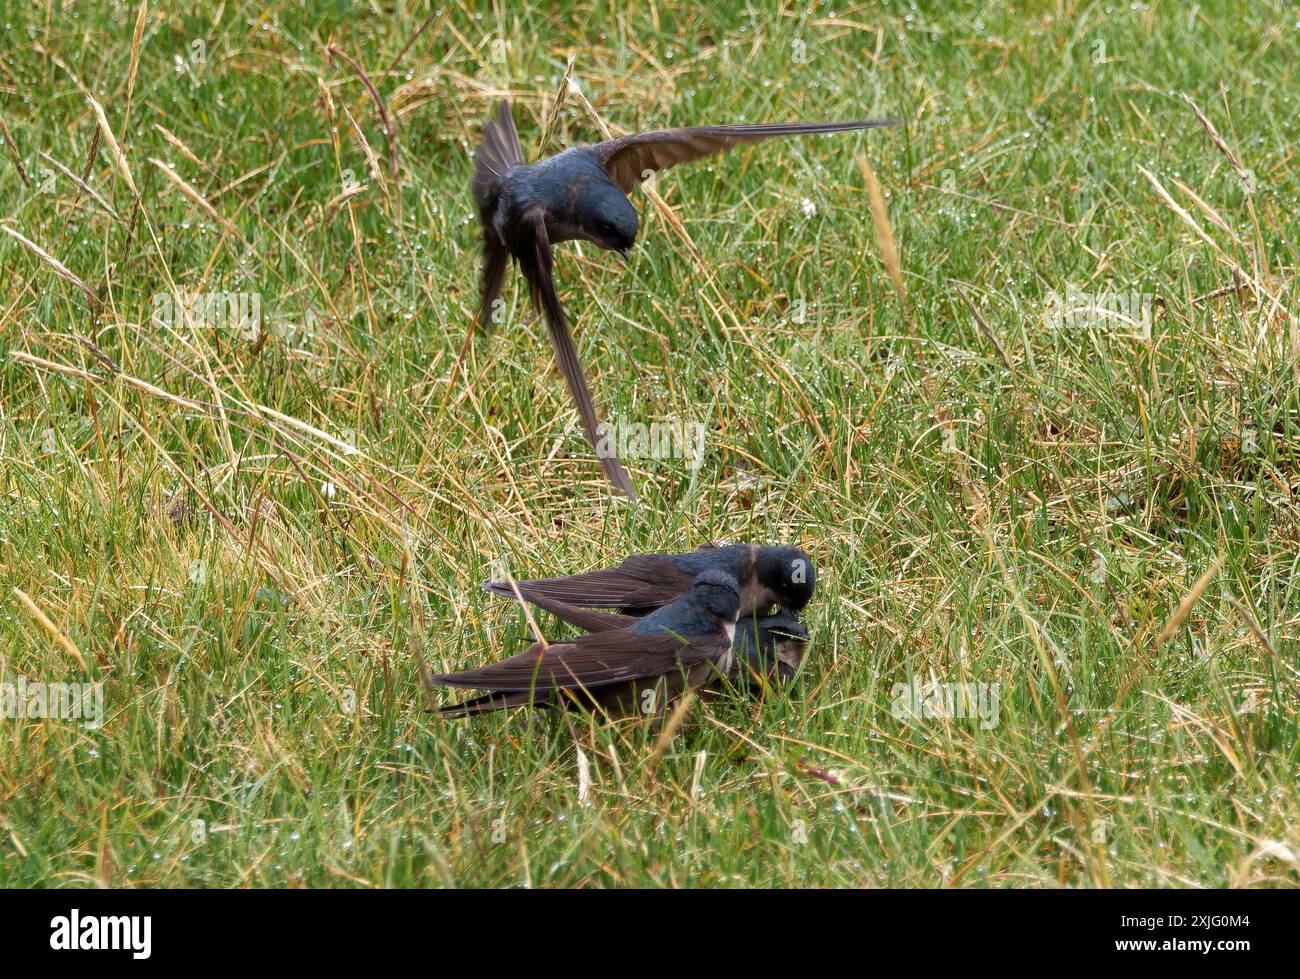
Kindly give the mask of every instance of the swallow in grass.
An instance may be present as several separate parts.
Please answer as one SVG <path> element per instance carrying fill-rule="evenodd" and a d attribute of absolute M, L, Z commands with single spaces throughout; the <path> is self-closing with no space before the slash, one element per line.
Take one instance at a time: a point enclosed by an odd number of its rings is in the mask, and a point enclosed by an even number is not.
<path fill-rule="evenodd" d="M 734 644 L 735 660 L 739 677 L 750 685 L 757 685 L 759 678 L 777 678 L 785 682 L 793 679 L 803 661 L 809 637 L 808 633 L 795 614 L 786 609 L 781 609 L 775 614 L 738 621 Z"/>
<path fill-rule="evenodd" d="M 589 146 L 578 146 L 533 164 L 525 163 L 508 102 L 501 102 L 496 120 L 489 121 L 476 153 L 473 192 L 483 229 L 483 254 L 478 329 L 485 329 L 491 321 L 510 259 L 515 259 L 528 284 L 533 305 L 544 315 L 562 372 L 577 406 L 584 430 L 614 488 L 635 500 L 630 478 L 615 455 L 599 447 L 597 417 L 554 284 L 552 244 L 570 240 L 590 241 L 627 258 L 638 232 L 638 216 L 627 195 L 652 173 L 724 151 L 732 147 L 773 137 L 876 128 L 894 124 L 895 120 L 684 127 L 632 134 Z"/>
<path fill-rule="evenodd" d="M 751 688 L 760 684 L 760 678 L 787 681 L 793 678 L 802 662 L 809 636 L 796 614 L 783 607 L 774 614 L 760 616 L 756 613 L 738 618 L 733 641 L 732 671 L 742 683 Z M 528 583 L 516 583 L 509 593 L 549 613 L 561 620 L 593 633 L 597 632 L 631 628 L 643 619 L 633 615 L 582 608 L 548 596 L 529 587 Z M 720 677 L 708 686 L 721 688 L 722 681 Z"/>
<path fill-rule="evenodd" d="M 738 544 L 720 547 L 706 547 L 684 554 L 651 554 L 630 556 L 620 566 L 570 576 L 519 581 L 514 584 L 531 595 L 581 608 L 608 608 L 632 616 L 646 615 L 683 595 L 699 573 L 716 568 L 734 576 L 740 584 L 740 618 L 766 614 L 774 604 L 797 613 L 807 605 L 815 589 L 815 570 L 807 552 L 793 547 Z M 514 592 L 509 582 L 485 582 L 482 587 L 495 594 L 513 598 Z"/>
<path fill-rule="evenodd" d="M 669 702 L 684 691 L 697 689 L 732 670 L 733 646 L 740 601 L 740 585 L 734 577 L 719 570 L 709 570 L 697 575 L 681 597 L 624 628 L 607 628 L 564 642 L 536 643 L 520 654 L 489 666 L 431 677 L 435 684 L 490 691 L 486 694 L 441 710 L 444 716 L 461 717 L 519 706 L 564 706 L 594 708 L 613 714 L 660 714 Z"/>

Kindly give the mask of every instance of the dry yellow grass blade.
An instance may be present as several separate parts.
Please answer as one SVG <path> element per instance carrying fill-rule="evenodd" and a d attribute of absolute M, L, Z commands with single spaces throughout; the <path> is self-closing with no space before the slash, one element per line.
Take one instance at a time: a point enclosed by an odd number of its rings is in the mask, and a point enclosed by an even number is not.
<path fill-rule="evenodd" d="M 1232 601 L 1234 606 L 1251 632 L 1269 654 L 1276 659 L 1278 655 L 1277 651 L 1250 609 L 1242 599 L 1234 597 Z"/>
<path fill-rule="evenodd" d="M 689 795 L 692 802 L 698 801 L 699 791 L 701 781 L 708 755 L 707 751 L 702 749 L 695 754 L 694 759 L 694 766 L 692 780 Z"/>
<path fill-rule="evenodd" d="M 558 86 L 544 123 L 542 136 L 538 144 L 538 155 L 545 155 L 567 95 L 570 91 L 574 65 L 574 57 L 571 52 L 568 57 L 565 73 Z"/>
<path fill-rule="evenodd" d="M 1253 278 L 1232 259 L 1228 256 L 1214 239 L 1208 235 L 1191 214 L 1186 209 L 1176 202 L 1154 174 L 1140 165 L 1136 168 L 1147 178 L 1165 204 L 1183 220 L 1203 242 L 1210 246 L 1220 259 L 1253 282 Z"/>
<path fill-rule="evenodd" d="M 1201 212 L 1217 227 L 1232 237 L 1235 244 L 1241 247 L 1243 243 L 1226 221 L 1212 206 L 1197 194 L 1181 180 L 1174 178 L 1173 182 L 1181 191 L 1193 201 Z"/>
<path fill-rule="evenodd" d="M 881 257 L 900 300 L 906 304 L 907 295 L 895 237 L 888 215 L 886 202 L 879 181 L 865 156 L 859 154 L 855 159 L 866 181 L 878 246 L 881 252 Z"/>
<path fill-rule="evenodd" d="M 346 457 L 362 455 L 358 447 L 306 422 L 262 404 L 252 403 L 245 405 L 236 401 L 235 405 L 241 412 L 251 417 L 267 418 L 281 423 L 301 433 L 309 435 L 326 443 Z M 218 406 L 167 391 L 141 379 L 119 371 L 113 379 L 150 395 L 191 410 L 209 412 Z M 61 364 L 22 351 L 14 350 L 9 352 L 11 359 L 40 368 L 98 383 L 104 383 L 106 379 L 100 376 L 69 365 Z"/>
<path fill-rule="evenodd" d="M 591 788 L 590 767 L 588 757 L 581 747 L 576 747 L 577 769 L 578 774 L 577 797 L 579 804 L 584 804 L 588 802 Z"/>
<path fill-rule="evenodd" d="M 530 605 L 523 597 L 514 578 L 507 571 L 505 579 L 524 614 L 527 625 L 536 642 L 544 653 L 549 648 L 549 644 L 543 635 L 532 614 Z"/>
<path fill-rule="evenodd" d="M 187 159 L 197 166 L 206 168 L 202 162 L 182 140 L 165 127 L 155 122 L 154 127 L 167 141 L 170 144 Z"/>
<path fill-rule="evenodd" d="M 1248 193 L 1254 193 L 1254 176 L 1240 162 L 1235 154 L 1214 126 L 1191 97 L 1184 95 L 1185 100 L 1218 149 L 1226 158 Z"/>
<path fill-rule="evenodd" d="M 339 47 L 331 40 L 325 47 L 324 53 L 327 65 L 335 56 L 348 65 L 360 80 L 373 101 L 385 135 L 389 151 L 390 174 L 393 179 L 397 178 L 399 170 L 397 137 L 390 116 L 383 100 L 361 64 Z"/>
<path fill-rule="evenodd" d="M 325 442 L 332 446 L 348 457 L 361 455 L 360 449 L 356 446 L 332 435 L 295 417 L 280 412 L 266 405 L 254 403 L 249 406 L 254 413 L 277 420 L 303 433 L 308 434 Z"/>
<path fill-rule="evenodd" d="M 14 229 L 4 225 L 0 225 L 0 230 L 3 230 L 36 255 L 53 269 L 55 273 L 76 287 L 86 295 L 91 302 L 95 303 L 95 295 L 89 286 L 66 266 L 39 246 Z"/>
<path fill-rule="evenodd" d="M 1189 591 L 1184 597 L 1155 640 L 1155 645 L 1157 649 L 1174 634 L 1184 621 L 1191 609 L 1202 596 L 1213 578 L 1223 565 L 1225 558 L 1221 554 L 1197 580 Z"/>
<path fill-rule="evenodd" d="M 93 188 L 51 155 L 42 150 L 40 156 L 68 180 L 83 194 L 90 198 L 106 212 L 117 223 L 122 223 L 121 217 L 113 206 Z"/>
<path fill-rule="evenodd" d="M 382 170 L 379 159 L 359 125 L 348 108 L 344 105 L 343 114 L 358 143 L 361 147 L 373 180 L 379 184 L 382 191 L 387 195 L 387 191 Z"/>
<path fill-rule="evenodd" d="M 140 195 L 125 157 L 109 124 L 102 106 L 93 96 L 86 96 L 96 115 L 101 133 L 108 146 L 115 166 L 126 182 L 133 195 L 138 199 Z"/>
<path fill-rule="evenodd" d="M 148 4 L 146 0 L 142 0 L 138 11 L 133 33 L 127 81 L 127 103 L 129 111 L 135 87 L 139 63 L 139 57 L 142 39 L 146 22 Z"/>
<path fill-rule="evenodd" d="M 1248 270 L 1226 253 L 1200 225 L 1188 210 L 1176 202 L 1154 174 L 1140 165 L 1137 168 L 1150 182 L 1163 202 L 1183 220 L 1201 240 L 1210 246 L 1219 260 L 1241 278 L 1251 285 L 1257 296 L 1267 298 L 1272 312 L 1280 321 L 1286 320 L 1288 315 L 1279 298 L 1263 284 L 1259 276 Z M 1264 323 L 1261 327 L 1261 339 L 1268 323 Z"/>
<path fill-rule="evenodd" d="M 1300 869 L 1300 857 L 1290 845 L 1280 840 L 1265 840 L 1249 857 L 1247 863 L 1253 863 L 1260 859 L 1275 858 L 1290 864 Z"/>
<path fill-rule="evenodd" d="M 1186 706 L 1162 694 L 1150 691 L 1148 695 L 1166 704 L 1178 722 L 1177 726 L 1195 730 L 1206 735 L 1216 746 L 1239 775 L 1243 774 L 1244 770 L 1239 757 L 1231 744 L 1231 734 L 1213 721 L 1196 713 Z"/>
<path fill-rule="evenodd" d="M 652 771 L 667 749 L 673 737 L 683 721 L 687 711 L 695 699 L 694 692 L 688 690 L 681 698 L 660 733 L 647 761 L 647 770 Z"/>
<path fill-rule="evenodd" d="M 78 648 L 67 635 L 62 632 L 24 591 L 14 586 L 13 592 L 22 604 L 53 640 L 61 646 L 79 665 L 83 671 L 90 672 L 86 661 Z"/>
<path fill-rule="evenodd" d="M 101 888 L 111 887 L 114 864 L 111 848 L 109 842 L 109 826 L 108 817 L 109 807 L 106 803 L 102 808 L 98 841 L 98 852 L 94 880 L 96 885 Z"/>
<path fill-rule="evenodd" d="M 238 232 L 234 225 L 216 211 L 215 207 L 202 196 L 199 191 L 182 178 L 167 164 L 159 159 L 151 157 L 148 161 L 155 165 L 181 192 L 185 196 L 205 213 L 235 237 L 240 237 Z"/>
<path fill-rule="evenodd" d="M 81 369 L 47 360 L 23 351 L 11 350 L 9 357 L 13 360 L 87 381 L 94 382 L 102 382 L 104 379 L 95 374 Z"/>
<path fill-rule="evenodd" d="M 326 221 L 332 220 L 333 217 L 344 203 L 368 190 L 370 184 L 357 184 L 349 187 L 333 197 L 326 205 Z"/>

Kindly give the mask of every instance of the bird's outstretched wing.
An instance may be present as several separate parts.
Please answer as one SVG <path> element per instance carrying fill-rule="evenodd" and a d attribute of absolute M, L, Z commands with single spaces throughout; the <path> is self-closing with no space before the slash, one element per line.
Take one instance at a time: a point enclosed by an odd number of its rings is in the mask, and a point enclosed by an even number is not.
<path fill-rule="evenodd" d="M 525 163 L 508 102 L 502 101 L 499 106 L 497 119 L 488 121 L 475 154 L 475 167 L 473 179 L 473 194 L 481 215 L 491 215 L 495 208 L 505 174 L 512 168 Z"/>
<path fill-rule="evenodd" d="M 542 206 L 533 206 L 521 215 L 516 232 L 519 237 L 510 248 L 529 284 L 533 303 L 546 320 L 561 371 L 577 407 L 587 438 L 596 451 L 603 469 L 615 488 L 633 500 L 637 498 L 629 477 L 612 447 L 602 451 L 597 430 L 599 423 L 563 310 L 555 290 L 553 276 L 553 258 L 546 226 L 546 215 Z"/>
<path fill-rule="evenodd" d="M 898 120 L 866 120 L 846 122 L 737 125 L 672 128 L 628 135 L 597 144 L 592 149 L 612 180 L 625 193 L 629 193 L 644 180 L 646 174 L 722 152 L 738 144 L 780 136 L 821 133 L 878 128 L 897 124 Z"/>
<path fill-rule="evenodd" d="M 489 121 L 476 151 L 473 181 L 473 193 L 483 227 L 483 258 L 481 268 L 481 299 L 476 321 L 479 331 L 485 331 L 490 325 L 495 301 L 499 295 L 509 263 L 509 254 L 493 222 L 504 176 L 511 168 L 525 164 L 508 103 L 504 101 L 499 106 L 497 119 Z"/>
<path fill-rule="evenodd" d="M 644 615 L 684 595 L 694 581 L 691 575 L 678 569 L 662 555 L 633 555 L 617 567 L 568 576 L 520 581 L 515 583 L 531 602 L 537 597 L 574 606 L 617 609 L 627 614 Z M 495 594 L 512 598 L 514 593 L 507 582 L 486 582 L 482 587 Z"/>

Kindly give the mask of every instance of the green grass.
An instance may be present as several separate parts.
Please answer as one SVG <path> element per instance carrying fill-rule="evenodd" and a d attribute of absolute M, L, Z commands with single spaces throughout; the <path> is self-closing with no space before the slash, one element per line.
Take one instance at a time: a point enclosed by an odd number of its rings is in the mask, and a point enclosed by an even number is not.
<path fill-rule="evenodd" d="M 85 290 L 16 238 L 0 232 L 0 672 L 10 679 L 102 682 L 106 723 L 0 719 L 0 885 L 496 885 L 1295 886 L 1300 868 L 1297 720 L 1300 636 L 1300 325 L 1296 318 L 1300 17 L 1289 3 L 1031 3 L 1012 14 L 974 3 L 797 4 L 726 11 L 686 2 L 549 4 L 503 16 L 462 3 L 427 4 L 226 3 L 219 21 L 149 5 L 132 90 L 133 3 L 8 4 L 0 53 L 0 221 L 61 262 Z M 790 688 L 693 705 L 655 765 L 656 723 L 521 713 L 448 723 L 427 711 L 416 662 L 456 669 L 518 651 L 529 635 L 520 611 L 476 588 L 501 567 L 523 576 L 604 566 L 629 553 L 739 540 L 804 543 L 821 570 L 807 666 Z M 661 175 L 656 185 L 702 259 L 640 193 L 641 235 L 630 266 L 589 247 L 561 246 L 556 274 L 605 418 L 703 421 L 705 460 L 630 460 L 643 504 L 611 501 L 517 276 L 507 284 L 505 320 L 450 382 L 475 302 L 477 247 L 468 155 L 496 98 L 511 96 L 527 155 L 534 157 L 568 56 L 593 110 L 616 131 L 688 123 L 900 115 L 906 128 L 766 144 Z M 910 679 L 1000 684 L 999 722 L 895 716 L 893 687 Z M 1061 329 L 1044 310 L 1068 290 L 1152 296 L 1151 342 L 1108 328 Z M 263 338 L 152 315 L 170 291 L 258 295 Z M 881 252 L 859 156 L 878 174 L 899 248 L 906 300 L 895 293 Z M 329 39 L 363 66 L 395 120 L 398 178 L 375 106 L 352 68 L 323 52 Z M 568 97 L 547 150 L 599 138 L 598 121 Z M 1256 183 L 1252 195 L 1183 98 L 1191 96 Z M 120 167 L 86 94 L 100 102 L 123 157 Z M 209 213 L 150 160 L 158 159 L 211 206 Z M 88 183 L 107 208 L 62 174 L 43 153 Z M 339 201 L 349 169 L 365 190 Z M 580 750 L 591 781 L 579 797 Z"/>

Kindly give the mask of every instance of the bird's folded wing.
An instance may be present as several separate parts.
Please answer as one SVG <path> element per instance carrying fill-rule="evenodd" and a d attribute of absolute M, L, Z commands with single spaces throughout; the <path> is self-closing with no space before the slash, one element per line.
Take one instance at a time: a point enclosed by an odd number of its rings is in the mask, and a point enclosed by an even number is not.
<path fill-rule="evenodd" d="M 434 676 L 432 681 L 442 685 L 491 690 L 497 692 L 592 688 L 663 674 L 722 656 L 730 647 L 722 631 L 700 636 L 685 637 L 666 633 L 650 635 L 624 630 L 587 635 L 571 642 L 534 645 L 524 652 L 503 661 L 476 669 Z"/>
<path fill-rule="evenodd" d="M 451 719 L 465 717 L 515 707 L 544 705 L 547 701 L 547 695 L 528 691 L 515 691 L 503 693 L 489 693 L 456 704 L 452 704 L 438 709 L 438 714 Z"/>
<path fill-rule="evenodd" d="M 561 371 L 577 407 L 584 430 L 607 476 L 616 489 L 633 500 L 636 496 L 629 477 L 611 446 L 602 451 L 598 431 L 599 424 L 587 383 L 579 362 L 564 312 L 555 290 L 553 276 L 553 259 L 546 227 L 546 216 L 543 208 L 534 205 L 521 216 L 517 233 L 520 237 L 512 250 L 529 285 L 533 303 L 546 320 Z"/>
<path fill-rule="evenodd" d="M 682 596 L 691 587 L 692 576 L 679 570 L 663 557 L 656 555 L 638 555 L 627 558 L 619 567 L 562 577 L 528 580 L 516 583 L 522 588 L 527 588 L 530 594 L 576 606 L 630 610 L 641 612 L 650 611 Z M 513 592 L 505 582 L 488 582 L 483 587 L 496 594 L 513 598 Z"/>
<path fill-rule="evenodd" d="M 550 597 L 544 593 L 516 583 L 520 596 L 527 602 L 555 616 L 563 621 L 593 633 L 627 628 L 640 621 L 638 617 L 614 612 L 603 612 L 581 607 Z M 510 594 L 513 598 L 513 590 Z"/>
<path fill-rule="evenodd" d="M 738 144 L 779 136 L 822 133 L 877 128 L 896 124 L 898 120 L 865 120 L 846 122 L 704 126 L 675 128 L 632 134 L 597 144 L 593 150 L 613 181 L 625 193 L 629 193 L 645 179 L 646 174 L 724 151 Z"/>

